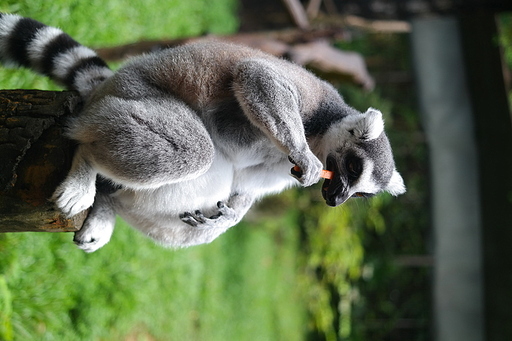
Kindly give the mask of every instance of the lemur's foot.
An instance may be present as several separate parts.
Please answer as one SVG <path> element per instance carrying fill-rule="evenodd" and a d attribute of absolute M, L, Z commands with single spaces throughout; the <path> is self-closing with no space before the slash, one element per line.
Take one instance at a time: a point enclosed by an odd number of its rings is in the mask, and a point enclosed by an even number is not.
<path fill-rule="evenodd" d="M 109 242 L 113 232 L 114 226 L 114 221 L 102 219 L 99 217 L 93 216 L 89 216 L 80 230 L 75 233 L 73 242 L 81 249 L 88 253 L 94 252 Z"/>
<path fill-rule="evenodd" d="M 96 191 L 94 182 L 80 182 L 76 179 L 72 178 L 71 179 L 67 179 L 57 188 L 52 197 L 52 201 L 54 201 L 56 205 L 62 213 L 69 217 L 73 216 L 92 206 Z"/>
<path fill-rule="evenodd" d="M 199 228 L 209 228 L 228 227 L 236 224 L 238 220 L 238 216 L 235 210 L 229 207 L 222 202 L 218 202 L 217 206 L 219 210 L 218 214 L 216 214 L 210 217 L 206 217 L 202 212 L 198 210 L 193 213 L 189 212 L 185 212 L 182 214 L 180 214 L 180 219 L 184 222 L 191 226 Z"/>

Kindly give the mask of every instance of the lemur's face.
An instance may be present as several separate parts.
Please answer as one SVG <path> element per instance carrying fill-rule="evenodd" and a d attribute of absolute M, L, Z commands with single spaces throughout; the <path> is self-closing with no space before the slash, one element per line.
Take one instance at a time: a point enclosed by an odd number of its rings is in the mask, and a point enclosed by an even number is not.
<path fill-rule="evenodd" d="M 387 191 L 394 195 L 403 194 L 405 190 L 402 178 L 395 169 L 391 147 L 383 129 L 381 113 L 370 108 L 365 114 L 349 116 L 331 128 L 326 135 L 326 146 L 327 150 L 324 162 L 327 169 L 333 173 L 333 178 L 325 180 L 322 186 L 322 194 L 328 206 L 337 206 L 343 203 L 351 197 L 371 197 L 382 191 Z"/>

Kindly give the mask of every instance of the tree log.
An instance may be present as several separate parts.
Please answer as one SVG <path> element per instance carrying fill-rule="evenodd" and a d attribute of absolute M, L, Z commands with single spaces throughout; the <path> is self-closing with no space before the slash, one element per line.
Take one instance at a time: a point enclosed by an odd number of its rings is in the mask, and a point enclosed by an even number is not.
<path fill-rule="evenodd" d="M 73 92 L 62 92 L 27 90 L 0 91 L 0 156 L 2 161 L 0 165 L 0 232 L 39 231 L 55 232 L 76 231 L 80 229 L 87 214 L 86 211 L 70 219 L 60 214 L 49 200 L 57 185 L 63 180 L 70 168 L 75 145 L 63 136 L 64 120 L 79 103 L 79 96 Z"/>

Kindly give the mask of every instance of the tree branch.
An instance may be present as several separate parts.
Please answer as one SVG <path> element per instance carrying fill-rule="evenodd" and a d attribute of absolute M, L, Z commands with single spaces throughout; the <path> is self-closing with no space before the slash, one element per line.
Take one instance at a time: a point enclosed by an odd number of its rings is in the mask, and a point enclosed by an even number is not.
<path fill-rule="evenodd" d="M 299 0 L 282 0 L 296 25 L 301 29 L 306 30 L 304 29 L 309 29 L 310 25 L 306 12 Z"/>
<path fill-rule="evenodd" d="M 369 90 L 373 89 L 374 81 L 366 69 L 366 65 L 363 57 L 353 52 L 345 52 L 328 45 L 328 41 L 343 39 L 343 30 L 336 28 L 325 28 L 306 31 L 295 29 L 249 33 L 241 33 L 224 36 L 216 36 L 196 37 L 170 40 L 150 41 L 144 41 L 115 47 L 95 49 L 102 59 L 109 61 L 116 61 L 132 56 L 159 50 L 192 42 L 213 40 L 230 42 L 249 46 L 279 57 L 285 57 L 318 73 L 331 80 L 351 81 Z"/>
<path fill-rule="evenodd" d="M 79 96 L 73 92 L 60 92 L 29 90 L 11 90 L 9 91 L 0 91 L 0 156 L 2 161 L 0 165 L 0 232 L 33 231 L 74 231 L 79 230 L 88 212 L 84 212 L 76 217 L 68 219 L 55 210 L 49 200 L 56 186 L 64 179 L 70 167 L 74 149 L 74 144 L 63 136 L 64 118 L 70 115 L 73 109 L 79 102 Z"/>
<path fill-rule="evenodd" d="M 319 39 L 338 40 L 343 39 L 344 35 L 344 31 L 339 28 L 325 28 L 323 29 L 314 29 L 307 31 L 296 29 L 292 29 L 246 33 L 238 33 L 230 35 L 219 36 L 211 35 L 199 37 L 194 37 L 162 40 L 142 41 L 124 45 L 112 47 L 98 48 L 95 50 L 101 58 L 107 61 L 119 61 L 130 57 L 198 41 L 211 40 L 217 40 L 241 44 L 260 49 L 268 53 L 278 56 L 282 56 L 286 54 L 291 45 L 314 41 Z"/>

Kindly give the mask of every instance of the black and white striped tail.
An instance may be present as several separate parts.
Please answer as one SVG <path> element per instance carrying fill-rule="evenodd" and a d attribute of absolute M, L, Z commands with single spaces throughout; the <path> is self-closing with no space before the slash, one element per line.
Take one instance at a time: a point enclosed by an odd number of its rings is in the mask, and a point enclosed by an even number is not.
<path fill-rule="evenodd" d="M 58 83 L 69 89 L 79 91 L 81 95 L 85 97 L 100 83 L 113 74 L 106 64 L 93 50 L 81 45 L 59 29 L 47 26 L 35 20 L 11 14 L 0 14 L 0 61 L 5 64 L 27 67 L 31 68 L 38 72 L 48 76 Z"/>

